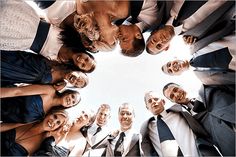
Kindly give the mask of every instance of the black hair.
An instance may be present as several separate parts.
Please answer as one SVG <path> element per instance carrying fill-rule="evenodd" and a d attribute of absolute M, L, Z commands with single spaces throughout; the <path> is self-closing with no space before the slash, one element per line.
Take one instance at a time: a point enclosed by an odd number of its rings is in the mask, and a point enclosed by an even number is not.
<path fill-rule="evenodd" d="M 133 42 L 132 43 L 132 49 L 128 50 L 123 50 L 122 48 L 122 54 L 126 56 L 132 57 L 136 57 L 140 55 L 144 51 L 145 47 L 145 43 L 144 38 L 140 39 L 138 38 L 134 38 Z"/>
<path fill-rule="evenodd" d="M 166 95 L 164 93 L 167 88 L 172 85 L 179 86 L 178 84 L 172 82 L 167 84 L 163 87 L 163 93 L 164 97 Z"/>

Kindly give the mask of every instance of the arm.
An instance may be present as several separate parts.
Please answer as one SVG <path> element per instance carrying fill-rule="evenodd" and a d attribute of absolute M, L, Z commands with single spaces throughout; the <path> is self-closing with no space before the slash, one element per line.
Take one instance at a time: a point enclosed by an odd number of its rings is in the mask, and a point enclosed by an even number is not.
<path fill-rule="evenodd" d="M 0 132 L 2 132 L 17 128 L 18 127 L 23 125 L 27 125 L 26 124 L 18 123 L 3 123 L 1 124 L 1 128 Z"/>
<path fill-rule="evenodd" d="M 23 96 L 38 95 L 51 93 L 56 91 L 55 90 L 53 87 L 54 86 L 48 85 L 27 85 L 29 86 L 16 87 L 8 88 L 10 87 L 6 88 L 1 88 L 0 98 L 12 97 Z"/>

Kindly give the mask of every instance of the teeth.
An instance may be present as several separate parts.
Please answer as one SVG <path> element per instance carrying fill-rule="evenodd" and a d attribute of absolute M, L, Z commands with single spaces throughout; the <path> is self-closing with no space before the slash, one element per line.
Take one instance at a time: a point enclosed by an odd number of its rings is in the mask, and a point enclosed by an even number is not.
<path fill-rule="evenodd" d="M 50 122 L 49 123 L 48 121 L 48 125 L 51 129 L 52 125 Z"/>

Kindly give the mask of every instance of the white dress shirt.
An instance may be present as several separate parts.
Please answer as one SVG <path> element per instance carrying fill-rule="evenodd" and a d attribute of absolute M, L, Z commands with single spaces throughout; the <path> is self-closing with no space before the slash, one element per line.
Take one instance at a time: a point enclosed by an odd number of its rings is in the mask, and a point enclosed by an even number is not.
<path fill-rule="evenodd" d="M 191 129 L 188 125 L 186 121 L 179 113 L 175 113 L 171 112 L 167 113 L 168 112 L 164 111 L 160 114 L 162 115 L 162 119 L 168 126 L 171 131 L 181 150 L 184 156 L 199 156 L 196 145 L 195 144 L 195 136 Z M 155 121 L 151 121 L 148 126 L 149 132 L 149 136 L 155 149 L 159 155 L 160 157 L 164 156 L 161 150 L 166 148 L 161 148 L 160 140 L 158 134 L 156 120 Z"/>
<path fill-rule="evenodd" d="M 131 130 L 128 130 L 124 132 L 125 134 L 124 140 L 123 142 L 124 150 L 124 154 L 123 152 L 122 156 L 126 154 L 129 150 L 130 145 L 132 140 L 133 134 L 135 134 L 135 131 L 133 129 L 129 129 Z M 115 146 L 119 138 L 122 131 L 119 131 L 119 133 L 117 137 L 113 140 L 112 139 L 111 146 L 111 147 L 114 153 Z"/>
<path fill-rule="evenodd" d="M 157 5 L 157 0 L 144 0 L 143 3 L 141 10 L 137 18 L 138 21 L 142 21 L 136 24 L 139 28 L 141 31 L 142 32 L 150 27 L 152 27 L 155 23 L 157 19 L 158 6 Z"/>

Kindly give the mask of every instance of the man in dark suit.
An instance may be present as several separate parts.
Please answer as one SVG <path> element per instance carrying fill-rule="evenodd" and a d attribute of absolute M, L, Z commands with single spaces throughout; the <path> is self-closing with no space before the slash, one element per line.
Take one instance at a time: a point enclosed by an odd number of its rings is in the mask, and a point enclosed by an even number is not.
<path fill-rule="evenodd" d="M 100 144 L 97 148 L 107 147 L 104 153 L 105 156 L 141 156 L 142 154 L 140 147 L 141 138 L 139 134 L 135 132 L 132 128 L 133 121 L 135 116 L 134 112 L 134 108 L 128 103 L 123 103 L 119 108 L 118 114 L 118 118 L 120 123 L 120 129 L 115 131 L 102 142 Z"/>
<path fill-rule="evenodd" d="M 202 144 L 203 147 L 199 147 L 199 137 L 205 137 L 208 135 L 205 131 L 197 121 L 180 105 L 175 105 L 165 111 L 164 107 L 165 103 L 164 99 L 159 98 L 157 93 L 150 91 L 145 94 L 145 101 L 146 107 L 154 116 L 150 118 L 144 122 L 141 128 L 142 141 L 141 145 L 145 156 L 190 156 L 209 155 L 218 155 L 210 143 L 208 143 L 209 145 Z M 208 151 L 204 151 L 204 147 L 207 148 Z"/>
<path fill-rule="evenodd" d="M 200 100 L 186 98 L 187 92 L 183 90 L 180 86 L 174 83 L 168 83 L 163 89 L 163 93 L 167 98 L 173 102 L 183 105 L 187 106 L 186 110 L 190 110 L 195 113 L 194 117 L 204 126 L 205 130 L 209 133 L 209 137 L 218 148 L 223 156 L 235 156 L 235 100 L 234 96 L 236 91 L 231 91 L 232 87 L 226 86 L 208 86 L 204 85 L 200 91 Z"/>
<path fill-rule="evenodd" d="M 193 71 L 195 74 L 203 84 L 208 85 L 216 85 L 231 84 L 235 84 L 235 66 L 229 66 L 234 62 L 233 58 L 229 52 L 228 48 L 224 48 L 222 49 L 208 53 L 198 56 L 193 57 L 190 61 L 186 60 L 175 60 L 167 62 L 166 64 L 162 66 L 162 71 L 167 74 L 172 75 L 179 75 L 183 72 L 189 69 L 193 69 Z"/>
<path fill-rule="evenodd" d="M 232 20 L 232 17 L 234 17 L 233 12 L 235 5 L 234 1 L 191 1 L 177 2 L 173 6 L 171 13 L 171 17 L 165 25 L 172 28 L 164 31 L 155 31 L 147 41 L 147 51 L 151 54 L 157 54 L 164 50 L 170 46 L 170 40 L 173 38 L 168 38 L 167 39 L 168 35 L 173 35 L 172 31 L 175 31 L 175 34 L 183 35 L 185 43 L 194 43 L 195 41 L 194 47 L 191 48 L 192 54 L 211 43 L 220 39 L 226 36 L 234 30 L 234 24 L 236 19 Z M 181 27 L 181 29 L 176 29 L 177 25 Z M 157 38 L 158 36 L 162 36 L 162 38 Z"/>

